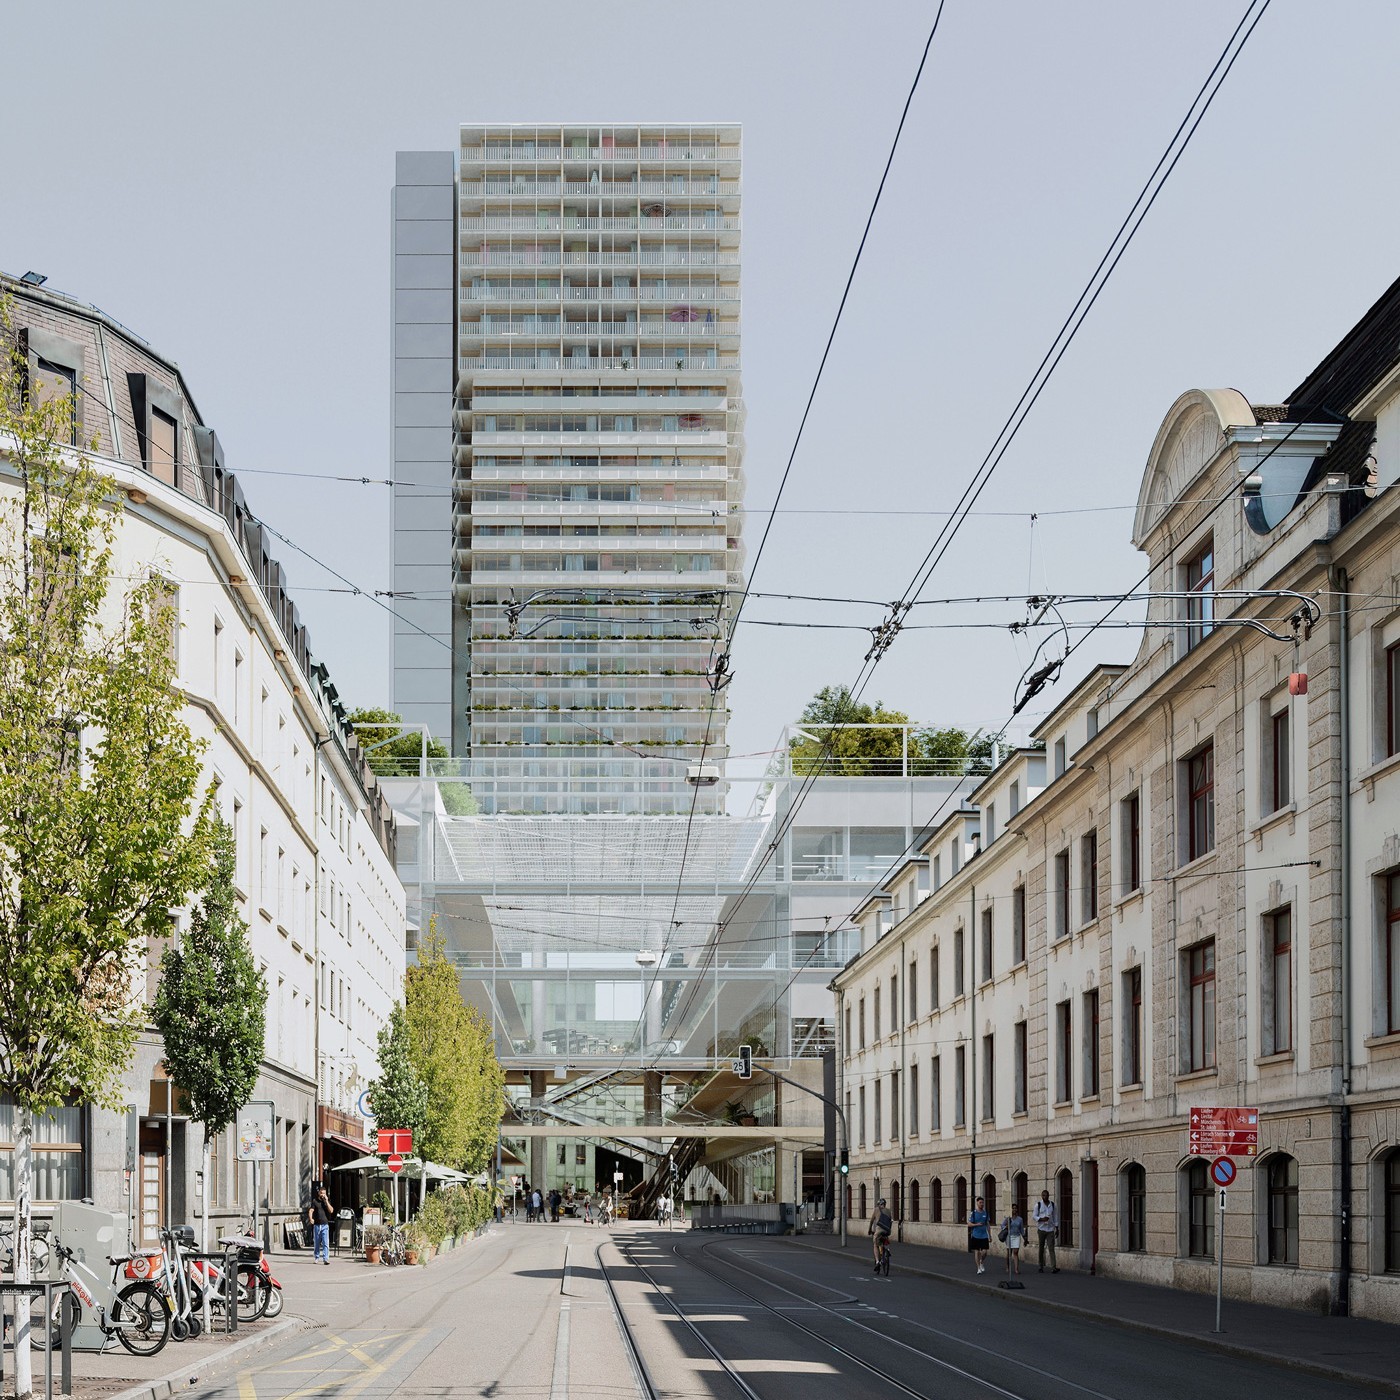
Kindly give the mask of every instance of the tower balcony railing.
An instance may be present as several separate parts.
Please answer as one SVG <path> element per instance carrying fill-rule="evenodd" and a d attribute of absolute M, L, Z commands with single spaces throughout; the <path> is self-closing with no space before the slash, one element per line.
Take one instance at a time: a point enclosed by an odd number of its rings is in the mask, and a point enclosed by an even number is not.
<path fill-rule="evenodd" d="M 490 248 L 484 251 L 464 251 L 458 261 L 463 268 L 490 267 L 736 267 L 740 265 L 740 254 L 711 247 L 698 248 L 652 248 L 624 251 L 562 251 L 555 248 L 515 249 Z"/>
<path fill-rule="evenodd" d="M 464 287 L 459 290 L 459 300 L 463 302 L 561 301 L 566 302 L 674 302 L 680 304 L 737 304 L 740 300 L 739 287 L 733 283 L 692 284 L 680 283 L 655 283 L 622 287 L 574 286 L 553 282 L 543 286 L 524 283 L 493 287 Z"/>
<path fill-rule="evenodd" d="M 741 193 L 740 181 L 710 176 L 696 179 L 676 175 L 653 179 L 609 180 L 577 180 L 526 178 L 490 178 L 475 181 L 465 180 L 459 182 L 459 193 L 463 201 L 492 197 L 538 197 L 587 196 L 597 198 L 678 197 L 701 195 L 736 197 Z"/>
<path fill-rule="evenodd" d="M 631 231 L 653 232 L 703 230 L 738 231 L 741 226 L 738 215 L 711 213 L 695 213 L 686 215 L 668 215 L 664 217 L 651 217 L 634 215 L 542 217 L 504 215 L 466 216 L 459 221 L 459 231 L 465 233 L 488 232 L 516 232 L 537 234 L 550 232 Z"/>
<path fill-rule="evenodd" d="M 629 371 L 688 371 L 739 370 L 739 356 L 714 354 L 621 356 L 566 356 L 543 352 L 523 355 L 494 354 L 458 357 L 459 374 L 468 375 L 483 371 L 541 371 L 566 372 L 604 370 Z"/>
<path fill-rule="evenodd" d="M 592 145 L 588 144 L 534 145 L 527 146 L 489 141 L 482 144 L 460 146 L 460 160 L 465 165 L 502 162 L 525 164 L 559 161 L 626 161 L 647 160 L 701 162 L 738 162 L 741 158 L 741 147 L 737 145 L 684 144 L 669 142 L 644 142 L 639 145 Z"/>
<path fill-rule="evenodd" d="M 487 322 L 463 322 L 459 328 L 460 335 L 469 338 L 483 338 L 517 336 L 541 338 L 587 338 L 599 336 L 629 338 L 639 336 L 672 339 L 708 339 L 740 335 L 740 326 L 738 320 L 677 322 L 665 317 L 643 317 L 633 320 L 572 321 L 555 318 L 525 318 L 514 320 L 501 318 Z"/>

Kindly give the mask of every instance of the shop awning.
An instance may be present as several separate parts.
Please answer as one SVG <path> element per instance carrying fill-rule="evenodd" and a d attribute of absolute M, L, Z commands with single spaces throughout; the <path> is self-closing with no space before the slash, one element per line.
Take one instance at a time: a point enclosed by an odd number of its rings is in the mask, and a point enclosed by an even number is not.
<path fill-rule="evenodd" d="M 369 1154 L 372 1150 L 370 1144 L 333 1132 L 324 1132 L 323 1137 L 323 1142 L 336 1145 L 358 1155 Z"/>

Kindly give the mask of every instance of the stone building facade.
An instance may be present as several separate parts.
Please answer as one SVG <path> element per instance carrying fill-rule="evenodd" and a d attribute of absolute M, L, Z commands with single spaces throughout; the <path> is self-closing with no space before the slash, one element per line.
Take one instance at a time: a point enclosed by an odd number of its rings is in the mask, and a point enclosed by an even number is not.
<path fill-rule="evenodd" d="M 1146 626 L 1131 664 L 1093 669 L 1039 726 L 1030 749 L 1012 752 L 859 912 L 863 951 L 837 976 L 840 1089 L 852 1131 L 850 1205 L 859 1218 L 882 1193 L 894 1204 L 905 1239 L 962 1247 L 970 1201 L 983 1194 L 995 1220 L 1049 1189 L 1061 1215 L 1060 1263 L 1192 1289 L 1214 1288 L 1219 1213 L 1206 1158 L 1190 1153 L 1188 1112 L 1197 1105 L 1259 1109 L 1258 1155 L 1243 1160 L 1222 1221 L 1226 1289 L 1231 1296 L 1400 1321 L 1400 532 L 1400 282 L 1281 405 L 1253 405 L 1235 390 L 1186 392 L 1170 408 L 1148 458 L 1132 538 L 1150 561 Z"/>
<path fill-rule="evenodd" d="M 255 1097 L 275 1104 L 276 1161 L 260 1170 L 256 1200 L 271 1243 L 281 1242 L 275 1222 L 296 1216 L 311 1179 L 364 1144 L 364 1121 L 354 1113 L 359 1090 L 377 1073 L 376 1032 L 402 988 L 406 919 L 403 887 L 395 872 L 396 819 L 360 752 L 326 669 L 317 661 L 272 549 L 272 536 L 248 507 L 215 434 L 205 423 L 177 366 L 113 318 L 59 293 L 0 276 L 32 396 L 72 395 L 72 436 L 125 497 L 113 548 L 115 580 L 159 574 L 179 618 L 177 679 L 190 728 L 206 743 L 205 770 L 237 841 L 236 884 L 252 947 L 268 985 L 265 1055 Z M 125 1113 L 74 1103 L 38 1126 L 36 1203 L 41 1214 L 57 1199 L 85 1197 L 128 1218 L 134 1241 L 151 1242 L 162 1223 L 187 1221 L 199 1213 L 202 1131 L 167 1085 L 158 1035 L 144 1033 L 123 1084 Z M 236 1162 L 231 1130 L 217 1138 L 207 1187 L 212 1218 L 224 1225 L 253 1214 L 252 1168 Z M 0 1202 L 10 1194 L 10 1111 L 0 1098 Z M 148 952 L 145 997 L 155 994 L 162 947 Z M 16 487 L 0 440 L 0 492 Z"/>

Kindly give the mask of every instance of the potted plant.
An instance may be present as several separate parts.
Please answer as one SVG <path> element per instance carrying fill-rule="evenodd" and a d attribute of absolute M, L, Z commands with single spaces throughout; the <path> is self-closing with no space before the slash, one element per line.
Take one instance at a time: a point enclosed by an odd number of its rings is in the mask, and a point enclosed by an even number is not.
<path fill-rule="evenodd" d="M 424 1234 L 419 1222 L 415 1220 L 408 1223 L 404 1229 L 405 1261 L 410 1265 L 417 1265 L 424 1243 Z"/>
<path fill-rule="evenodd" d="M 388 1240 L 389 1234 L 388 1228 L 382 1225 L 372 1225 L 365 1227 L 363 1234 L 363 1244 L 366 1262 L 373 1265 L 381 1263 L 382 1251 Z"/>

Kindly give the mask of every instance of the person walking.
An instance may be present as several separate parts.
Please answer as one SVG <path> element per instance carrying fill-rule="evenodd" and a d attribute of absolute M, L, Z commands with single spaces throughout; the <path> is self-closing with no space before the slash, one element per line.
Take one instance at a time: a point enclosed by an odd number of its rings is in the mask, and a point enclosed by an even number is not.
<path fill-rule="evenodd" d="M 330 1265 L 330 1228 L 334 1213 L 323 1182 L 318 1180 L 312 1183 L 312 1198 L 305 1213 L 313 1234 L 313 1262 Z"/>
<path fill-rule="evenodd" d="M 985 1260 L 990 1247 L 990 1221 L 982 1196 L 977 1196 L 975 1208 L 968 1216 L 969 1232 L 969 1251 L 973 1253 L 976 1261 L 976 1271 L 979 1275 L 985 1273 Z"/>
<path fill-rule="evenodd" d="M 1006 1272 L 1008 1276 L 1020 1274 L 1019 1259 L 1025 1239 L 1025 1221 L 1018 1205 L 1013 1201 L 1010 1213 L 1003 1222 L 999 1237 L 1005 1245 L 1006 1255 Z"/>
<path fill-rule="evenodd" d="M 1044 1272 L 1047 1247 L 1049 1252 L 1052 1273 L 1058 1273 L 1056 1249 L 1059 1220 L 1057 1207 L 1052 1201 L 1047 1188 L 1033 1207 L 1033 1218 L 1037 1231 L 1039 1272 Z"/>
<path fill-rule="evenodd" d="M 529 1217 L 531 1221 L 538 1222 L 543 1217 L 543 1197 L 537 1186 L 532 1191 L 530 1199 L 530 1206 Z"/>
<path fill-rule="evenodd" d="M 591 1192 L 585 1192 L 582 1199 L 582 1217 L 583 1223 L 592 1223 L 592 1208 L 593 1200 Z"/>

